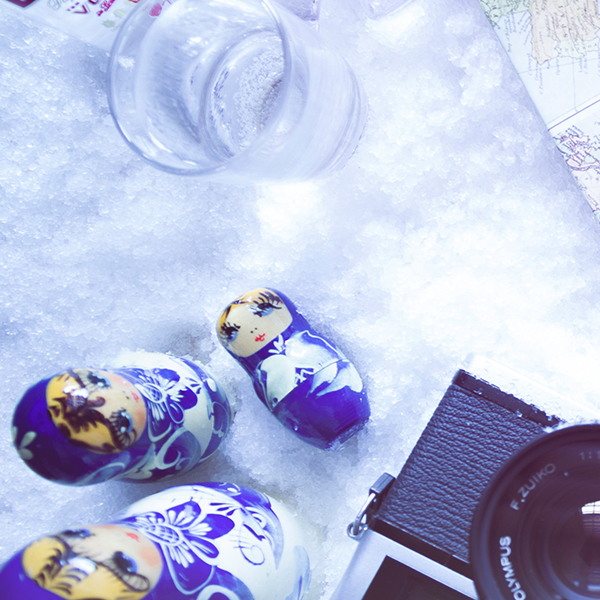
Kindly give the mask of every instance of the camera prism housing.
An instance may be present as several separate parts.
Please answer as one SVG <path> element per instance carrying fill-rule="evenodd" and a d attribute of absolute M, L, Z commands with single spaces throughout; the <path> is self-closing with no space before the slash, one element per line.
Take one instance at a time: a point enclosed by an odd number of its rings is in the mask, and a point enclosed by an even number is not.
<path fill-rule="evenodd" d="M 471 525 L 480 499 L 493 476 L 513 454 L 544 434 L 546 430 L 560 423 L 560 419 L 521 399 L 516 393 L 528 399 L 544 399 L 544 405 L 559 406 L 565 401 L 553 392 L 487 359 L 476 357 L 468 366 L 458 371 L 398 476 L 384 493 L 370 495 L 374 502 L 364 511 L 368 526 L 361 532 L 359 546 L 342 580 L 331 600 L 456 600 L 477 599 L 469 553 Z M 492 383 L 498 381 L 504 390 Z"/>

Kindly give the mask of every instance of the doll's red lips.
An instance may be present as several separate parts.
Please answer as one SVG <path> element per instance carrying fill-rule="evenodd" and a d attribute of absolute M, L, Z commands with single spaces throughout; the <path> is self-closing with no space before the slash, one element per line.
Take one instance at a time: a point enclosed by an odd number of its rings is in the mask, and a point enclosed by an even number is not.
<path fill-rule="evenodd" d="M 263 333 L 255 337 L 255 342 L 261 342 L 265 340 L 265 333 Z"/>

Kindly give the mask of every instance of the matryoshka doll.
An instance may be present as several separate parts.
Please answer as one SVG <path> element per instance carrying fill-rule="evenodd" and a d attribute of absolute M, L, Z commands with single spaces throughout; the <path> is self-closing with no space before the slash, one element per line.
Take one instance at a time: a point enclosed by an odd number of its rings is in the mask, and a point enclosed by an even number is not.
<path fill-rule="evenodd" d="M 185 600 L 301 600 L 310 585 L 310 564 L 297 523 L 283 505 L 260 492 L 228 483 L 205 483 L 169 488 L 135 503 L 118 516 L 112 523 L 68 530 L 36 540 L 14 556 L 0 569 L 0 600 L 26 599 L 31 600 Z"/>
<path fill-rule="evenodd" d="M 26 391 L 16 408 L 13 419 L 13 437 L 16 448 L 27 465 L 41 476 L 60 483 L 82 485 L 95 483 L 114 478 L 136 481 L 152 481 L 187 472 L 210 457 L 217 449 L 229 429 L 232 416 L 228 400 L 214 379 L 192 361 L 159 353 L 134 352 L 121 355 L 114 366 L 102 369 L 80 368 L 69 369 L 41 381 Z"/>
<path fill-rule="evenodd" d="M 290 300 L 282 293 L 272 289 L 259 288 L 241 296 L 227 306 L 217 321 L 217 335 L 222 344 L 250 375 L 257 395 L 272 413 L 286 426 L 304 440 L 320 448 L 336 447 L 362 428 L 370 417 L 370 407 L 360 376 L 353 365 L 332 342 L 316 333 Z"/>

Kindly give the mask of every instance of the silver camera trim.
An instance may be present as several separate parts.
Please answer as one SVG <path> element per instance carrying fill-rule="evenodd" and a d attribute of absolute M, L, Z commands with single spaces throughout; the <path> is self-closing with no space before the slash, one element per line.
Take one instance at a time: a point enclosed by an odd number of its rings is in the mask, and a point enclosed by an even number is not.
<path fill-rule="evenodd" d="M 365 505 L 359 514 L 359 520 L 349 526 L 349 536 L 360 541 L 341 581 L 330 600 L 362 600 L 387 556 L 474 600 L 478 600 L 474 583 L 471 579 L 368 528 L 368 523 L 363 523 Z M 522 374 L 481 355 L 471 353 L 460 367 L 468 374 L 522 400 L 527 404 L 531 404 L 551 415 L 560 413 L 567 421 L 600 421 L 600 412 L 597 407 L 581 403 L 557 393 Z"/>
<path fill-rule="evenodd" d="M 397 543 L 382 535 L 371 530 L 367 529 L 361 539 L 342 580 L 330 600 L 362 600 L 386 557 L 391 558 L 470 598 L 474 600 L 478 599 L 474 584 L 472 580 L 412 550 Z"/>

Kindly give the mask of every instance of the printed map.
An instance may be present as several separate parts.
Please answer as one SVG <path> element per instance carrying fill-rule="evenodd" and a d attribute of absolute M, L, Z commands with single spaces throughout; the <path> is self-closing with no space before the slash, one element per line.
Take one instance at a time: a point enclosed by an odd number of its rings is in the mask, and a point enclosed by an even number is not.
<path fill-rule="evenodd" d="M 479 0 L 486 14 L 573 173 L 596 215 L 600 220 L 600 14 L 597 0 Z"/>

